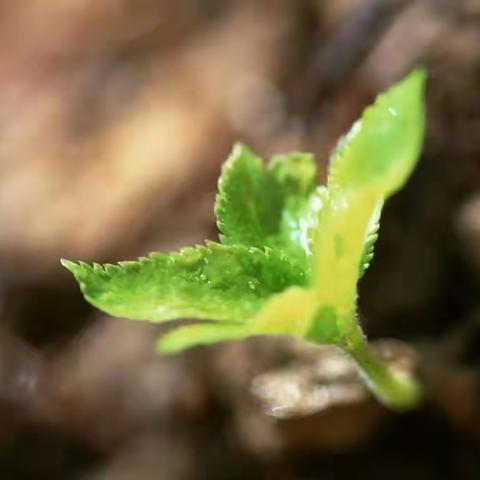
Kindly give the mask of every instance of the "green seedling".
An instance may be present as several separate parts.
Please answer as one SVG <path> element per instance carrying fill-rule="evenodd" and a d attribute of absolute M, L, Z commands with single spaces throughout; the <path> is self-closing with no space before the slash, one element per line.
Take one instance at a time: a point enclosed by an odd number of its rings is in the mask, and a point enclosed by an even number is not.
<path fill-rule="evenodd" d="M 171 254 L 153 253 L 140 260 L 101 265 L 62 260 L 63 265 L 74 274 L 86 299 L 94 306 L 113 316 L 136 320 L 159 322 L 192 317 L 198 319 L 197 323 L 172 329 L 158 341 L 158 351 L 174 353 L 195 345 L 237 340 L 252 336 L 271 335 L 289 335 L 313 342 L 338 346 L 355 360 L 368 386 L 377 398 L 386 405 L 399 410 L 415 407 L 421 399 L 421 388 L 411 374 L 395 370 L 381 360 L 367 343 L 357 316 L 357 284 L 371 261 L 384 201 L 402 187 L 415 167 L 421 148 L 424 131 L 424 71 L 416 70 L 392 88 L 378 97 L 340 142 L 331 157 L 327 185 L 316 186 L 316 167 L 312 154 L 296 153 L 276 156 L 265 166 L 261 159 L 243 145 L 237 144 L 223 167 L 215 207 L 221 242 L 207 242 L 204 246 L 188 247 Z"/>

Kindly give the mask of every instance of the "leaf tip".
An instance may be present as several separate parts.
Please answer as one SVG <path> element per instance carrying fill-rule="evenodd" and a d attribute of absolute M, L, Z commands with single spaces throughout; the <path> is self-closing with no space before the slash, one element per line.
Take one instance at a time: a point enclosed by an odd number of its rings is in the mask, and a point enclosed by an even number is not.
<path fill-rule="evenodd" d="M 246 154 L 252 154 L 252 150 L 244 143 L 241 141 L 236 141 L 233 145 L 231 155 L 229 156 L 236 156 Z"/>
<path fill-rule="evenodd" d="M 406 82 L 410 82 L 414 85 L 421 87 L 425 85 L 427 77 L 427 73 L 426 69 L 422 67 L 418 67 L 411 72 L 405 77 L 404 81 Z"/>
<path fill-rule="evenodd" d="M 416 101 L 423 101 L 424 92 L 427 79 L 427 72 L 425 68 L 420 67 L 415 69 L 398 82 L 393 88 L 397 90 L 404 92 Z"/>
<path fill-rule="evenodd" d="M 180 352 L 184 349 L 176 343 L 178 342 L 170 341 L 170 335 L 167 333 L 159 338 L 155 343 L 155 352 L 159 354 L 166 355 L 173 355 Z"/>
<path fill-rule="evenodd" d="M 70 260 L 62 258 L 60 261 L 61 265 L 71 272 L 71 273 L 75 274 L 79 267 L 80 266 L 76 263 Z"/>

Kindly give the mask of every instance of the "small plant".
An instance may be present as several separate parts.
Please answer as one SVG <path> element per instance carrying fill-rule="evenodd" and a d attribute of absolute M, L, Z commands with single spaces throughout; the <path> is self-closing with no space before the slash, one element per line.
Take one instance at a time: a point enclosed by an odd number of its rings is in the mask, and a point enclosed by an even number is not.
<path fill-rule="evenodd" d="M 341 141 L 331 157 L 327 185 L 315 187 L 316 167 L 312 154 L 297 153 L 275 156 L 267 166 L 245 146 L 237 144 L 223 168 L 215 208 L 221 243 L 207 242 L 205 246 L 188 247 L 169 255 L 154 253 L 140 260 L 101 265 L 62 260 L 63 265 L 74 274 L 86 299 L 96 307 L 114 316 L 156 322 L 192 317 L 199 319 L 198 323 L 174 328 L 158 341 L 158 351 L 172 353 L 200 344 L 207 344 L 261 335 L 290 335 L 314 342 L 336 345 L 356 360 L 367 384 L 379 400 L 392 408 L 401 410 L 415 406 L 421 398 L 421 389 L 411 374 L 394 370 L 382 361 L 368 345 L 357 318 L 357 284 L 371 261 L 384 201 L 403 186 L 416 164 L 421 147 L 424 129 L 423 93 L 425 80 L 424 71 L 416 70 L 377 99 Z"/>

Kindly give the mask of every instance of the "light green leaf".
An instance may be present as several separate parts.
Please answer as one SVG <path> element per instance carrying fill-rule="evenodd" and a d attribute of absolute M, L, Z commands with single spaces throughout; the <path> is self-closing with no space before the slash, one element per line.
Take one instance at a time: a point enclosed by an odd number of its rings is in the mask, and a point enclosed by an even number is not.
<path fill-rule="evenodd" d="M 338 188 L 346 193 L 366 189 L 377 192 L 379 196 L 386 198 L 403 186 L 416 164 L 421 148 L 424 131 L 424 109 L 423 96 L 425 80 L 424 70 L 416 70 L 386 92 L 378 96 L 374 104 L 366 109 L 360 120 L 355 123 L 332 156 L 328 184 L 330 190 Z"/>
<path fill-rule="evenodd" d="M 272 294 L 278 293 L 292 285 L 303 285 L 306 281 L 305 274 L 292 266 L 286 257 L 270 249 L 262 251 L 253 247 L 237 246 L 224 246 L 212 242 L 204 246 L 184 249 L 177 253 L 166 255 L 155 253 L 136 262 L 122 262 L 117 265 L 90 265 L 63 260 L 62 264 L 73 273 L 79 283 L 85 298 L 96 307 L 114 316 L 159 322 L 173 319 L 192 317 L 222 321 L 241 322 L 255 314 Z"/>
<path fill-rule="evenodd" d="M 237 144 L 223 168 L 219 183 L 219 192 L 217 196 L 215 210 L 222 243 L 228 245 L 239 244 L 261 248 L 269 246 L 282 251 L 303 264 L 301 268 L 306 268 L 306 254 L 301 224 L 314 189 L 316 172 L 316 166 L 312 155 L 299 153 L 275 156 L 266 168 L 262 160 L 241 144 Z"/>
<path fill-rule="evenodd" d="M 196 324 L 188 325 L 175 328 L 161 337 L 157 344 L 157 350 L 163 353 L 175 353 L 183 350 L 187 348 L 199 345 L 206 345 L 226 341 L 239 340 L 248 336 L 249 332 L 246 326 L 241 324 L 215 323 L 198 323 Z"/>
<path fill-rule="evenodd" d="M 423 92 L 425 77 L 423 71 L 415 71 L 385 93 L 379 96 L 373 106 L 369 107 L 340 143 L 332 156 L 328 184 L 328 198 L 319 215 L 318 232 L 315 237 L 314 253 L 311 259 L 314 285 L 321 305 L 334 310 L 339 323 L 354 317 L 358 278 L 362 275 L 373 255 L 373 246 L 377 236 L 379 217 L 384 200 L 404 184 L 418 160 L 424 131 L 424 115 Z"/>

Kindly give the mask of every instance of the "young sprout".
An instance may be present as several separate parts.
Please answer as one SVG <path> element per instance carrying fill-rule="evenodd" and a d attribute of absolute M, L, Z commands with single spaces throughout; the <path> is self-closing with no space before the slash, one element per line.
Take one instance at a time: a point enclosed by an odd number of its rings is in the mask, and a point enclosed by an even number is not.
<path fill-rule="evenodd" d="M 316 187 L 316 167 L 312 154 L 296 153 L 276 156 L 265 166 L 260 158 L 243 145 L 237 144 L 223 168 L 215 208 L 221 243 L 207 242 L 205 246 L 188 247 L 172 254 L 153 253 L 137 261 L 102 265 L 62 260 L 62 264 L 74 274 L 86 299 L 96 307 L 111 315 L 130 319 L 160 322 L 189 317 L 198 318 L 198 323 L 175 328 L 161 338 L 157 345 L 160 352 L 174 353 L 195 345 L 237 340 L 257 335 L 291 335 L 312 342 L 337 345 L 355 360 L 368 386 L 376 397 L 387 406 L 399 410 L 415 407 L 421 399 L 421 388 L 411 374 L 394 370 L 380 359 L 367 343 L 357 316 L 357 284 L 372 258 L 384 201 L 402 187 L 415 167 L 421 148 L 424 131 L 424 71 L 415 70 L 399 83 L 378 97 L 340 142 L 331 157 L 327 185 Z"/>

